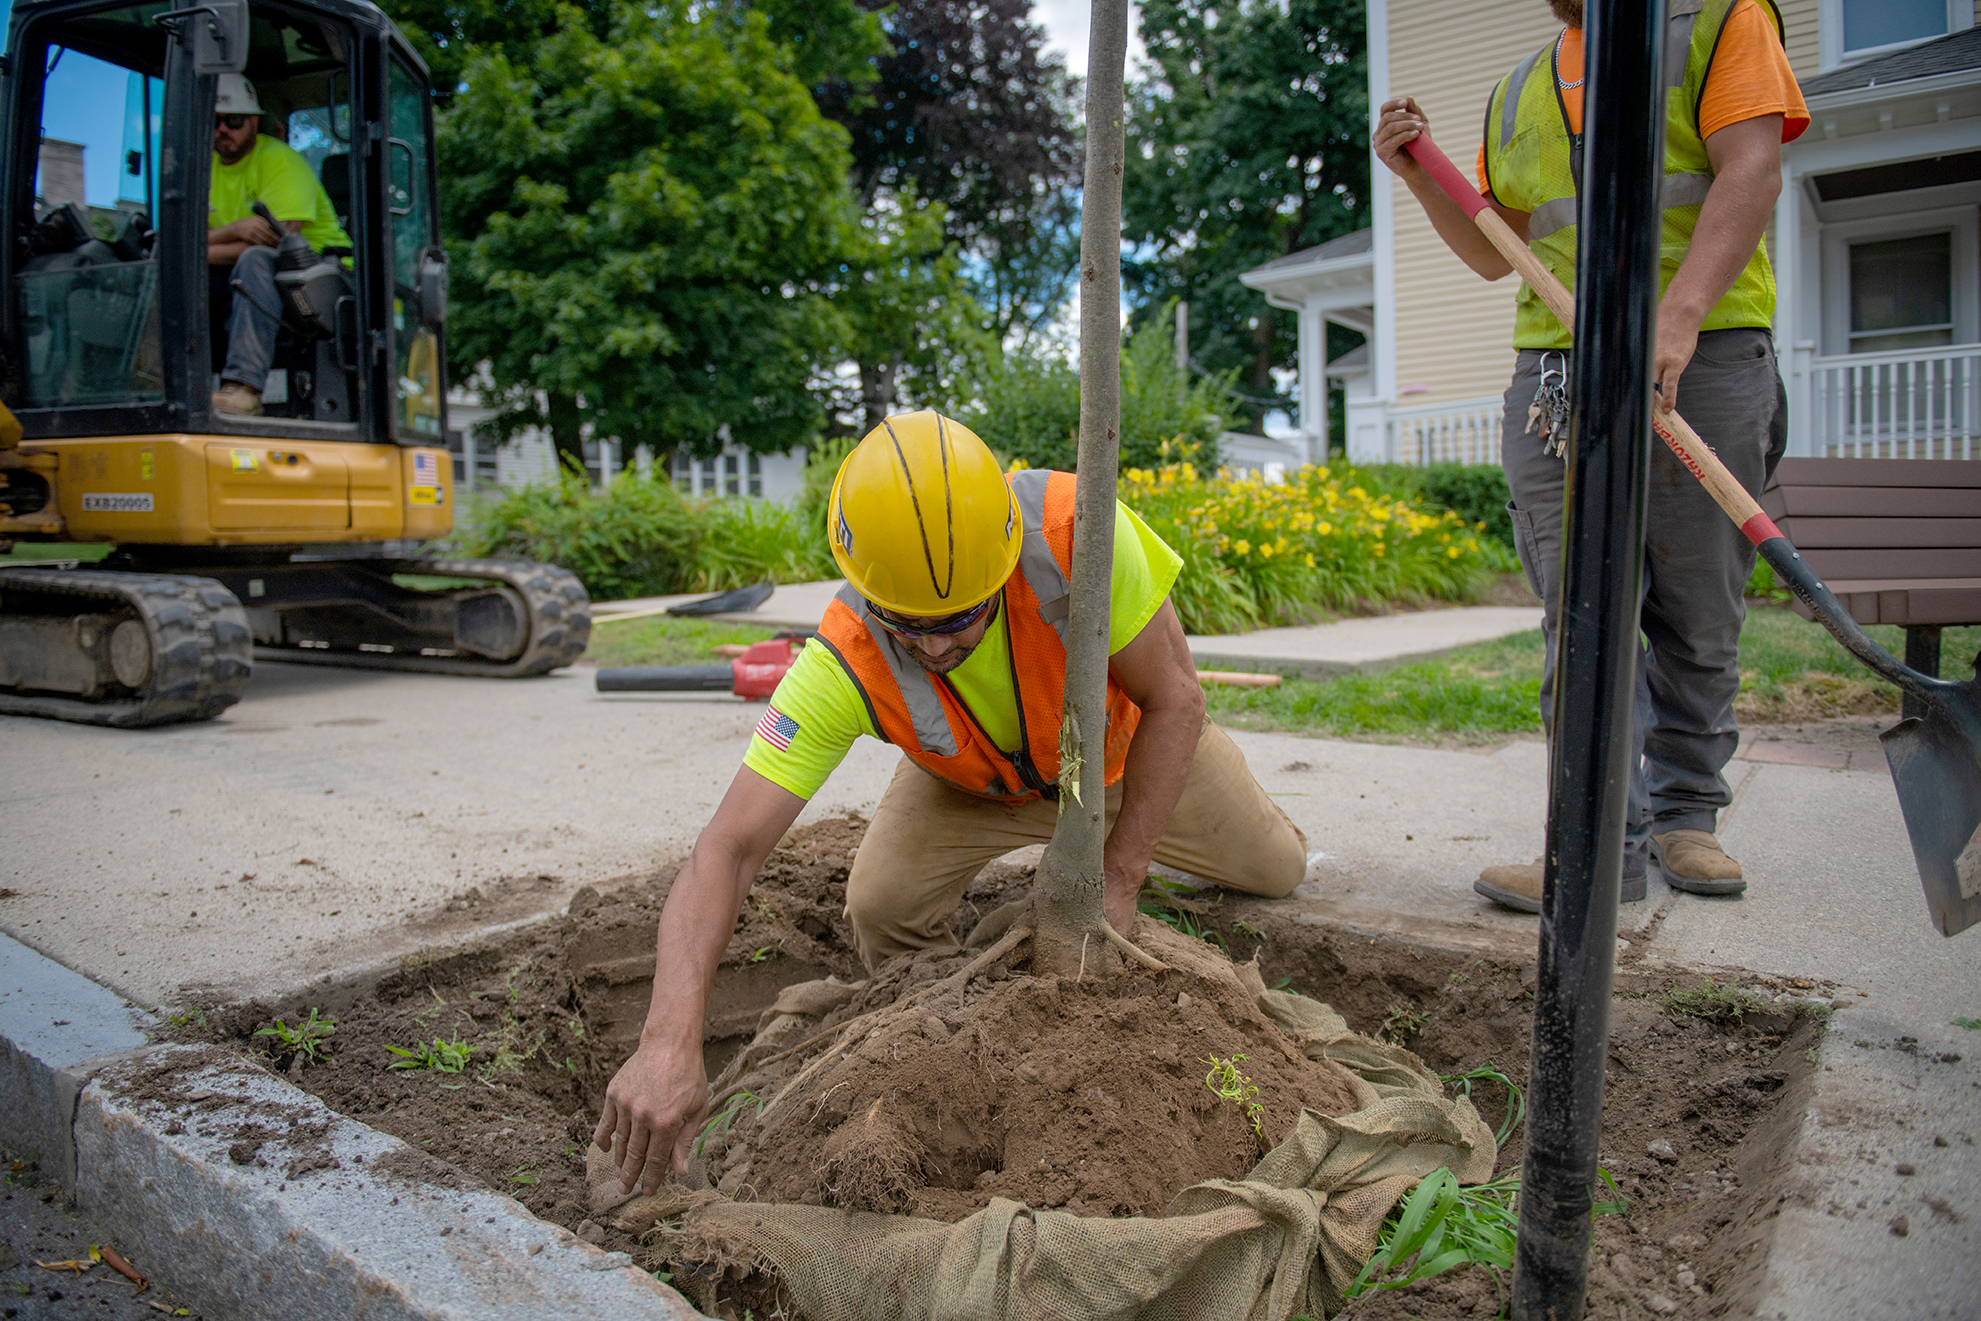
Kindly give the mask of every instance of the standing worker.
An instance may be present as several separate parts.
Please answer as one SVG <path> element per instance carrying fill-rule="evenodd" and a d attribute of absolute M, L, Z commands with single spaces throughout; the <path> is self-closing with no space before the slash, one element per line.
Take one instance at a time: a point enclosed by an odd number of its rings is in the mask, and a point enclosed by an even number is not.
<path fill-rule="evenodd" d="M 1782 46 L 1781 18 L 1771 0 L 1671 0 L 1668 11 L 1666 137 L 1660 303 L 1653 370 L 1659 410 L 1680 409 L 1750 494 L 1758 496 L 1786 444 L 1786 404 L 1771 337 L 1776 287 L 1762 238 L 1780 189 L 1782 143 L 1798 137 L 1810 120 Z M 1622 892 L 1625 903 L 1646 898 L 1648 852 L 1674 889 L 1715 896 L 1741 893 L 1746 879 L 1717 839 L 1717 812 L 1731 802 L 1723 769 L 1737 747 L 1738 642 L 1755 551 L 1670 451 L 1654 446 L 1648 495 L 1637 707 Z M 1564 31 L 1502 79 L 1489 99 L 1478 169 L 1481 195 L 1568 287 L 1574 286 L 1583 137 L 1583 0 L 1548 0 Z M 1521 561 L 1545 608 L 1546 659 L 1539 703 L 1544 721 L 1550 719 L 1559 610 L 1568 375 L 1573 371 L 1571 333 L 1523 282 L 1516 305 L 1514 378 L 1504 398 L 1502 458 Z M 1384 103 L 1373 139 L 1375 152 L 1410 188 L 1449 248 L 1485 279 L 1500 279 L 1512 268 L 1403 146 L 1429 127 L 1422 108 L 1407 95 Z M 1543 872 L 1538 864 L 1488 867 L 1474 888 L 1506 907 L 1539 913 Z"/>
<path fill-rule="evenodd" d="M 274 355 L 282 305 L 275 281 L 275 251 L 285 233 L 300 233 L 319 251 L 350 250 L 351 241 L 341 227 L 329 197 L 305 157 L 282 141 L 260 132 L 263 111 L 253 84 L 244 75 L 228 73 L 217 78 L 207 241 L 210 319 L 218 326 L 222 309 L 227 308 L 221 386 L 211 395 L 214 412 L 251 417 L 263 413 L 262 395 Z M 282 233 L 253 212 L 257 200 L 282 224 Z"/>
<path fill-rule="evenodd" d="M 861 734 L 898 745 L 904 754 L 850 868 L 845 909 L 859 954 L 871 970 L 901 952 L 956 944 L 946 922 L 973 876 L 997 855 L 1051 838 L 1056 820 L 1075 477 L 1039 469 L 1004 475 L 984 442 L 956 422 L 927 411 L 884 419 L 844 460 L 826 511 L 830 548 L 848 582 L 772 698 L 734 780 L 674 882 L 658 925 L 655 987 L 637 1051 L 612 1080 L 593 1141 L 616 1156 L 623 1189 L 653 1192 L 672 1161 L 680 1169 L 708 1107 L 701 1039 L 707 994 L 740 909 L 762 862 Z M 1230 737 L 1208 720 L 1193 661 L 1168 593 L 1181 561 L 1133 512 L 1117 504 L 1110 612 L 1104 905 L 1108 922 L 1125 933 L 1153 860 L 1251 894 L 1283 898 L 1305 877 L 1305 836 L 1258 785 Z"/>

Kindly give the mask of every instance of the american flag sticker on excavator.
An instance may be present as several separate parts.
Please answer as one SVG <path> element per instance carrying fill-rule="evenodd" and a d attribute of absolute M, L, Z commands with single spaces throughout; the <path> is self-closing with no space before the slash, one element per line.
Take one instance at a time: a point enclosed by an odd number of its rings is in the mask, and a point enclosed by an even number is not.
<path fill-rule="evenodd" d="M 794 738 L 800 729 L 799 723 L 772 706 L 766 710 L 755 729 L 755 733 L 780 751 L 788 751 Z"/>

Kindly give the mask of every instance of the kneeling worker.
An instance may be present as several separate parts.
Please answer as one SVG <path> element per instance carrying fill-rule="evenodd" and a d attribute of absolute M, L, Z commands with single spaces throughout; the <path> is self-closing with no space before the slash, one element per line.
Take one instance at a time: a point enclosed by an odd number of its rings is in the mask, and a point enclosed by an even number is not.
<path fill-rule="evenodd" d="M 731 786 L 672 887 L 659 923 L 655 988 L 638 1050 L 612 1081 L 594 1142 L 618 1153 L 622 1186 L 650 1192 L 685 1158 L 708 1108 L 701 1039 L 707 994 L 742 904 L 763 861 L 861 733 L 898 745 L 905 754 L 872 820 L 848 876 L 846 912 L 859 953 L 870 969 L 904 951 L 955 944 L 946 922 L 973 876 L 999 854 L 1050 838 L 1055 822 L 1075 477 L 1037 469 L 1005 476 L 980 438 L 953 421 L 927 411 L 887 419 L 852 451 L 838 473 L 827 512 L 830 547 L 848 582 L 773 697 Z M 1305 876 L 1305 837 L 1258 785 L 1229 736 L 1209 722 L 1185 637 L 1168 595 L 1181 561 L 1134 513 L 1117 504 L 1111 601 L 1104 908 L 1109 922 L 1125 932 L 1153 860 L 1250 894 L 1285 897 Z"/>

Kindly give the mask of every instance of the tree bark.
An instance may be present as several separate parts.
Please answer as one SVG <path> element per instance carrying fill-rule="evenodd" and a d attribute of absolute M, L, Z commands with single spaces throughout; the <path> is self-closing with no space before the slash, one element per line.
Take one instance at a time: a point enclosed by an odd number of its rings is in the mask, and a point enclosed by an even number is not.
<path fill-rule="evenodd" d="M 1061 736 L 1060 815 L 1036 876 L 1033 972 L 1068 975 L 1108 958 L 1104 896 L 1106 693 L 1113 538 L 1120 439 L 1120 240 L 1124 151 L 1124 74 L 1128 0 L 1093 0 L 1086 110 L 1087 150 L 1082 208 L 1080 417 L 1065 706 Z"/>
<path fill-rule="evenodd" d="M 547 397 L 547 420 L 561 472 L 576 471 L 581 474 L 586 473 L 586 460 L 582 431 L 582 417 L 577 396 L 552 392 Z"/>

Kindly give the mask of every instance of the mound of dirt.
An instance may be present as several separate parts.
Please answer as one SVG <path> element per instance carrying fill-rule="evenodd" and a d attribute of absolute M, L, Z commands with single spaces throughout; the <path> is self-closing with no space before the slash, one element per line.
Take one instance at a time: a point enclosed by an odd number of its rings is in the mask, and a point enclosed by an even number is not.
<path fill-rule="evenodd" d="M 1289 1133 L 1302 1108 L 1337 1116 L 1357 1107 L 1339 1069 L 1307 1059 L 1283 1030 L 1263 1015 L 1222 952 L 1144 921 L 1139 934 L 1172 969 L 1070 979 L 1018 975 L 1000 959 L 966 982 L 954 981 L 971 957 L 928 953 L 904 960 L 828 1015 L 767 1014 L 763 1043 L 815 1038 L 815 1046 L 751 1067 L 756 1046 L 738 1062 L 746 1071 L 718 1089 L 718 1109 L 735 1108 L 739 1119 L 707 1145 L 709 1174 L 723 1189 L 744 1200 L 834 1206 L 955 1222 L 1000 1197 L 1095 1216 L 1160 1215 L 1180 1191 L 1207 1178 L 1240 1177 Z M 1205 1080 L 1221 1061 L 1233 1071 L 1223 1099 Z"/>

